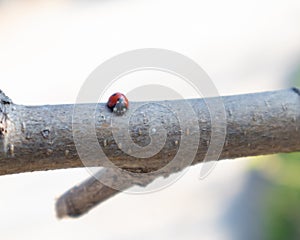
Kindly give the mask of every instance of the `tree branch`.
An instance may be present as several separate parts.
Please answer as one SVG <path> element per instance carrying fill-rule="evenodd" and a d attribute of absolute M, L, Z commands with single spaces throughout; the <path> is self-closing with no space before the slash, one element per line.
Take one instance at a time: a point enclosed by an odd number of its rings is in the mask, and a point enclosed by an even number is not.
<path fill-rule="evenodd" d="M 85 137 L 87 134 L 84 123 L 90 121 L 89 112 L 95 112 L 95 128 L 97 139 L 105 154 L 113 164 L 132 173 L 146 173 L 155 171 L 167 165 L 176 155 L 183 134 L 192 135 L 197 133 L 186 129 L 183 133 L 180 128 L 180 124 L 170 109 L 175 109 L 180 112 L 185 112 L 184 101 L 168 101 L 148 103 L 132 103 L 128 112 L 118 119 L 118 126 L 111 125 L 114 115 L 106 108 L 105 104 L 98 104 L 95 110 L 95 104 L 82 104 L 78 106 L 80 115 L 72 118 L 74 105 L 23 106 L 14 104 L 4 93 L 0 91 L 0 175 L 11 174 L 31 171 L 55 169 L 78 167 L 84 167 L 78 154 L 73 137 L 72 126 L 76 125 L 76 134 Z M 277 153 L 300 151 L 300 95 L 298 89 L 294 88 L 286 90 L 222 97 L 226 113 L 226 133 L 225 143 L 219 159 L 228 159 Z M 57 209 L 64 209 L 58 211 L 58 216 L 68 215 L 73 216 L 82 214 L 96 204 L 117 193 L 117 191 L 104 186 L 96 180 L 90 179 L 84 183 L 66 194 L 58 201 Z M 161 125 L 167 132 L 167 138 L 164 146 L 158 153 L 148 158 L 136 158 L 123 152 L 120 144 L 116 142 L 112 133 L 122 129 L 128 129 L 133 142 L 141 146 L 147 146 L 151 140 L 149 136 L 150 125 L 152 129 L 158 129 Z M 191 121 L 190 116 L 186 114 L 180 121 L 199 127 L 200 135 L 198 149 L 192 164 L 200 163 L 204 158 L 211 140 L 211 116 L 206 103 L 212 99 L 196 99 L 188 100 L 197 116 L 197 121 Z M 100 159 L 92 159 L 85 165 L 109 167 Z M 108 169 L 98 173 L 102 177 L 109 178 L 114 176 Z M 135 183 L 145 185 L 154 179 L 150 177 L 145 180 Z M 171 170 L 175 172 L 181 170 L 183 166 L 179 166 Z M 123 184 L 120 190 L 125 189 L 132 185 Z M 160 119 L 150 124 L 149 119 Z M 87 153 L 91 150 L 87 144 Z M 140 109 L 136 112 L 130 109 Z M 166 177 L 169 172 L 163 173 Z"/>
<path fill-rule="evenodd" d="M 224 159 L 283 152 L 300 151 L 300 145 L 299 121 L 300 111 L 300 93 L 299 89 L 294 88 L 291 90 L 285 90 L 281 91 L 246 95 L 223 97 L 227 113 L 227 132 L 226 143 L 222 153 L 220 159 Z M 117 177 L 114 172 L 107 169 L 103 169 L 96 174 L 96 177 L 92 177 L 84 182 L 68 191 L 59 198 L 56 204 L 57 217 L 61 218 L 66 216 L 77 217 L 87 212 L 98 204 L 119 193 L 119 191 L 111 188 L 103 184 L 99 181 L 99 177 L 110 179 L 116 179 Z M 122 191 L 134 185 L 128 181 L 123 181 L 125 183 L 118 189 Z M 145 178 L 141 180 L 140 185 L 147 185 L 156 178 L 152 178 Z M 256 150 L 256 155 L 251 151 Z M 274 133 L 278 131 L 278 135 Z"/>
<path fill-rule="evenodd" d="M 73 139 L 72 124 L 73 105 L 24 106 L 13 104 L 1 91 L 0 118 L 0 175 L 19 173 L 23 172 L 59 169 L 77 167 L 84 167 L 79 157 Z M 299 90 L 295 89 L 222 97 L 226 111 L 227 129 L 225 145 L 219 159 L 227 159 L 248 156 L 252 156 L 282 152 L 299 151 L 300 104 Z M 117 131 L 117 127 L 111 125 L 112 113 L 106 108 L 105 104 L 98 104 L 95 115 L 96 123 L 95 128 L 100 145 L 104 148 L 105 153 L 115 165 L 132 172 L 147 172 L 155 170 L 167 164 L 174 156 L 179 145 L 173 143 L 180 140 L 181 133 L 177 120 L 173 120 L 169 110 L 161 106 L 167 105 L 171 108 L 178 109 L 184 112 L 186 109 L 181 109 L 183 101 L 164 101 L 149 106 L 151 117 L 161 119 L 163 125 L 169 132 L 169 138 L 163 149 L 156 155 L 147 159 L 141 158 L 135 158 L 123 153 L 113 138 L 112 131 Z M 188 100 L 193 107 L 199 119 L 200 139 L 198 150 L 194 163 L 201 162 L 205 156 L 210 139 L 210 114 L 203 98 Z M 145 120 L 144 114 L 139 114 L 130 127 L 132 140 L 144 146 L 149 145 L 149 125 Z M 81 114 L 79 119 L 73 119 L 76 125 L 83 125 L 79 132 L 85 135 L 84 122 L 89 120 L 85 113 L 95 110 L 95 104 L 80 104 Z M 119 118 L 120 126 L 128 129 L 128 123 L 133 113 L 130 109 L 125 115 Z M 100 161 L 91 161 L 90 166 L 104 166 Z M 145 103 L 131 103 L 132 107 L 137 108 Z M 191 117 L 186 116 L 182 121 L 189 122 Z"/>

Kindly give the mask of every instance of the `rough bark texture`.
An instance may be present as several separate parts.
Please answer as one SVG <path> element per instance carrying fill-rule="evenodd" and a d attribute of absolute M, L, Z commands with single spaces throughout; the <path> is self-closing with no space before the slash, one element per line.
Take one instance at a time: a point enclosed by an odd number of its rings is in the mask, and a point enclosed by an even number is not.
<path fill-rule="evenodd" d="M 114 114 L 102 104 L 84 104 L 78 106 L 80 115 L 73 116 L 74 105 L 32 106 L 16 105 L 0 90 L 0 175 L 11 174 L 31 171 L 78 167 L 83 167 L 74 142 L 72 126 L 76 126 L 76 134 L 83 137 L 89 137 L 88 133 L 85 128 L 85 123 L 90 121 L 90 112 L 95 110 L 95 129 L 98 141 L 103 150 L 113 164 L 131 173 L 126 177 L 130 180 L 130 174 L 139 173 L 151 173 L 167 165 L 175 156 L 180 145 L 183 134 L 189 135 L 198 134 L 192 126 L 197 126 L 200 132 L 200 138 L 197 152 L 192 164 L 203 161 L 212 137 L 211 116 L 206 103 L 214 99 L 198 99 L 188 100 L 197 116 L 197 120 L 193 119 L 187 114 L 179 121 L 171 110 L 185 112 L 186 101 L 170 101 L 147 103 L 145 108 L 145 103 L 131 103 L 131 108 L 126 114 L 118 118 L 118 126 L 111 125 Z M 277 153 L 300 151 L 300 91 L 296 88 L 286 90 L 222 97 L 226 114 L 226 134 L 223 148 L 219 159 L 228 159 Z M 102 201 L 119 192 L 104 185 L 92 178 L 65 193 L 57 202 L 57 213 L 59 217 L 68 216 L 78 216 L 84 213 Z M 150 129 L 160 129 L 161 127 L 165 128 L 167 137 L 163 147 L 158 153 L 148 158 L 137 158 L 125 153 L 121 149 L 121 144 L 115 141 L 112 132 L 121 129 L 128 129 L 133 142 L 143 147 L 147 146 L 151 141 L 149 134 Z M 133 185 L 123 178 L 119 180 L 110 169 L 105 169 L 96 174 L 100 177 L 110 179 L 111 182 L 118 181 L 123 182 L 118 190 L 123 190 Z M 146 179 L 135 179 L 135 184 L 146 185 L 158 176 L 150 174 Z M 84 165 L 92 166 L 106 166 L 102 159 L 92 159 Z M 179 165 L 162 173 L 163 176 L 167 176 L 172 172 L 180 171 L 184 166 Z M 183 131 L 180 127 L 180 121 L 191 127 Z M 88 144 L 84 146 L 87 152 L 93 151 L 94 146 Z M 133 112 L 131 109 L 142 109 L 142 111 Z M 126 142 L 126 137 L 121 141 Z"/>
<path fill-rule="evenodd" d="M 22 106 L 13 104 L 1 91 L 0 118 L 0 175 L 11 174 L 32 171 L 79 167 L 83 166 L 77 153 L 73 139 L 72 124 L 73 105 Z M 298 89 L 294 88 L 286 90 L 222 97 L 226 111 L 227 129 L 225 144 L 220 159 L 228 159 L 246 156 L 252 156 L 284 152 L 300 151 L 300 120 L 300 97 Z M 154 103 L 149 105 L 149 111 L 145 110 L 143 114 L 138 115 L 132 120 L 130 110 L 122 117 L 118 128 L 128 128 L 128 122 L 133 122 L 130 127 L 132 140 L 142 146 L 149 144 L 149 125 L 147 121 L 148 115 L 152 118 L 161 119 L 161 123 L 153 122 L 152 127 L 164 125 L 168 132 L 168 137 L 165 145 L 159 153 L 149 158 L 135 158 L 122 152 L 114 140 L 112 134 L 115 127 L 110 125 L 112 114 L 105 104 L 98 104 L 96 114 L 96 130 L 98 139 L 106 154 L 114 164 L 124 169 L 134 172 L 147 172 L 159 169 L 173 159 L 179 146 L 178 142 L 182 133 L 177 120 L 164 105 L 184 112 L 182 101 L 165 101 L 160 104 Z M 194 164 L 202 161 L 206 153 L 210 140 L 210 114 L 203 99 L 189 100 L 198 116 L 199 121 L 189 124 L 198 124 L 201 136 L 197 153 Z M 86 115 L 87 111 L 95 108 L 95 104 L 81 104 L 80 108 L 82 113 L 78 119 L 73 119 L 74 123 L 83 126 L 80 132 L 84 136 L 85 131 L 83 123 L 89 120 Z M 89 166 L 104 165 L 101 161 L 90 161 Z M 189 122 L 191 118 L 187 115 L 182 121 Z M 145 103 L 131 103 L 131 105 L 142 105 Z"/>
<path fill-rule="evenodd" d="M 96 177 L 91 177 L 79 185 L 74 187 L 68 191 L 57 200 L 56 205 L 56 213 L 58 218 L 68 217 L 78 217 L 87 212 L 98 204 L 119 193 L 120 191 L 109 187 L 101 183 Z M 101 175 L 104 177 L 108 177 L 112 179 L 113 173 L 108 170 L 110 169 L 104 169 L 99 171 L 97 175 Z M 123 190 L 125 190 L 131 186 L 130 184 L 126 186 L 125 185 Z M 123 183 L 126 184 L 126 182 Z"/>

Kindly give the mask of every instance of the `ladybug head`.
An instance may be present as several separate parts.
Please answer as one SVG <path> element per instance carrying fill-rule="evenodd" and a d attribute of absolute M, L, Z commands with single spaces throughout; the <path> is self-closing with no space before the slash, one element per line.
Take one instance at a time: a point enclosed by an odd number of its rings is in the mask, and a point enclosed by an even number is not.
<path fill-rule="evenodd" d="M 113 112 L 117 114 L 117 115 L 121 115 L 125 113 L 127 109 L 127 107 L 124 99 L 123 98 L 119 98 L 113 109 Z"/>

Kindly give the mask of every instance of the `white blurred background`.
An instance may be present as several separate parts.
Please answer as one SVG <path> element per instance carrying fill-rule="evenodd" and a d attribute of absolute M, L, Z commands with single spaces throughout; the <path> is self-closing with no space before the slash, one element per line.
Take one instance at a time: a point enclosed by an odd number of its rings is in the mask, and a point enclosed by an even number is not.
<path fill-rule="evenodd" d="M 300 0 L 279 1 L 269 0 L 244 1 L 232 0 L 227 1 L 215 0 L 210 1 L 188 0 L 184 1 L 170 0 L 72 0 L 49 1 L 27 0 L 1 0 L 0 5 L 0 87 L 15 103 L 33 105 L 47 104 L 74 103 L 78 92 L 85 79 L 102 62 L 122 52 L 140 48 L 164 48 L 179 52 L 193 59 L 210 75 L 221 95 L 235 94 L 279 89 L 287 86 L 286 80 L 300 61 Z M 155 193 L 144 195 L 120 194 L 97 207 L 88 214 L 78 219 L 57 220 L 54 211 L 55 198 L 90 175 L 83 169 L 63 170 L 20 174 L 0 177 L 0 239 L 113 239 L 189 239 L 237 239 L 234 234 L 235 228 L 226 222 L 227 212 L 238 193 L 242 190 L 250 159 L 234 161 L 222 161 L 205 180 L 199 181 L 200 166 L 193 167 L 177 182 L 170 187 Z"/>

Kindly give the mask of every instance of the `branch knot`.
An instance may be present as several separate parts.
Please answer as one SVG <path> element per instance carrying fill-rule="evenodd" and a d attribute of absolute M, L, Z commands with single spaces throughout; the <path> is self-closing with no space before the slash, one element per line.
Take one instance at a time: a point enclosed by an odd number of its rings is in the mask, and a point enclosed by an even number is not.
<path fill-rule="evenodd" d="M 5 154 L 7 151 L 7 146 L 8 122 L 8 106 L 12 104 L 12 100 L 7 96 L 5 94 L 1 89 L 0 92 L 0 145 L 2 145 L 2 148 Z"/>

